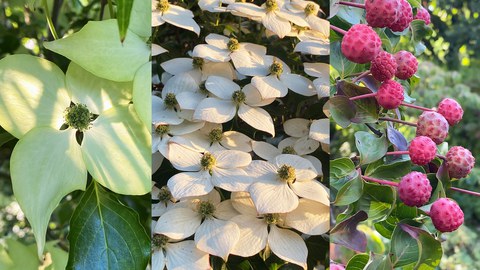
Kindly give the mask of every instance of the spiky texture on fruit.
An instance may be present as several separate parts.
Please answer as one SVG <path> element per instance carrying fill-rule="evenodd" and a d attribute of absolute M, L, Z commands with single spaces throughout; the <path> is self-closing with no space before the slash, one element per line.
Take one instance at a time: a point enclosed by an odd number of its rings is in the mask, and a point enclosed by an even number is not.
<path fill-rule="evenodd" d="M 399 0 L 365 0 L 366 19 L 368 24 L 373 27 L 377 27 L 382 28 L 391 26 L 397 19 L 400 11 L 401 5 Z"/>
<path fill-rule="evenodd" d="M 435 227 L 438 231 L 443 232 L 451 232 L 456 230 L 463 224 L 464 220 L 464 214 L 460 207 L 454 200 L 447 198 L 440 198 L 432 204 L 430 211 L 430 216 Z"/>
<path fill-rule="evenodd" d="M 345 270 L 345 267 L 341 265 L 332 263 L 330 263 L 330 268 L 328 269 L 333 270 Z"/>
<path fill-rule="evenodd" d="M 420 165 L 425 165 L 434 159 L 436 155 L 437 149 L 435 142 L 431 138 L 424 136 L 418 136 L 412 140 L 408 149 L 411 160 L 413 164 Z"/>
<path fill-rule="evenodd" d="M 384 81 L 379 88 L 377 93 L 376 98 L 380 106 L 386 109 L 393 109 L 398 108 L 404 99 L 404 90 L 401 84 L 393 80 Z"/>
<path fill-rule="evenodd" d="M 375 58 L 371 63 L 371 67 L 370 70 L 372 75 L 376 80 L 384 82 L 393 78 L 396 72 L 397 68 L 397 64 L 396 60 L 393 55 L 385 51 L 381 51 Z"/>
<path fill-rule="evenodd" d="M 413 14 L 411 5 L 405 0 L 400 0 L 401 4 L 400 10 L 397 21 L 394 23 L 389 27 L 392 31 L 397 32 L 401 32 L 405 30 L 410 24 L 413 20 Z"/>
<path fill-rule="evenodd" d="M 428 10 L 422 7 L 417 10 L 417 13 L 414 18 L 415 19 L 423 20 L 427 26 L 428 25 L 431 23 L 430 17 L 430 15 L 428 11 Z"/>
<path fill-rule="evenodd" d="M 456 100 L 449 98 L 444 98 L 438 105 L 438 107 L 437 112 L 441 114 L 445 117 L 448 122 L 450 126 L 452 126 L 456 124 L 462 119 L 464 111 L 463 110 L 461 106 Z"/>
<path fill-rule="evenodd" d="M 469 150 L 463 147 L 459 146 L 454 146 L 448 151 L 446 155 L 448 172 L 450 177 L 459 179 L 467 176 L 471 171 L 475 163 L 475 159 L 472 154 Z"/>
<path fill-rule="evenodd" d="M 426 136 L 432 139 L 437 145 L 443 142 L 448 135 L 449 125 L 446 119 L 440 114 L 436 112 L 430 111 L 425 111 L 419 116 L 417 124 L 416 136 Z"/>
<path fill-rule="evenodd" d="M 362 24 L 356 24 L 350 28 L 342 39 L 341 50 L 344 56 L 349 60 L 355 63 L 363 64 L 372 61 L 378 54 L 380 52 L 382 43 L 380 38 L 376 32 L 370 27 L 366 25 Z"/>
<path fill-rule="evenodd" d="M 395 74 L 396 77 L 403 80 L 406 80 L 410 78 L 417 72 L 418 66 L 418 62 L 415 56 L 411 53 L 407 51 L 402 50 L 402 51 L 397 52 L 394 56 L 397 62 L 397 70 Z"/>
<path fill-rule="evenodd" d="M 419 207 L 425 205 L 429 201 L 431 194 L 432 188 L 430 182 L 425 174 L 419 172 L 413 171 L 403 177 L 402 178 L 398 186 L 398 192 L 401 199 L 405 205 L 410 206 L 415 206 Z"/>

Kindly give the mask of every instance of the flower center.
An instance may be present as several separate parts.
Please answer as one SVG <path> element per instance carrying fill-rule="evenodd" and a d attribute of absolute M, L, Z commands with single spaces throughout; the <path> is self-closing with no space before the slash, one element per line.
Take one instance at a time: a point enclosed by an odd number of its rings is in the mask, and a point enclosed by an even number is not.
<path fill-rule="evenodd" d="M 237 91 L 235 91 L 232 96 L 232 99 L 236 105 L 238 105 L 246 101 L 246 97 L 245 93 L 239 90 Z"/>
<path fill-rule="evenodd" d="M 166 134 L 170 131 L 169 125 L 158 125 L 155 129 L 155 133 L 159 135 L 161 136 L 159 137 L 161 137 Z"/>
<path fill-rule="evenodd" d="M 280 215 L 276 213 L 272 213 L 274 214 L 266 214 L 265 213 L 264 218 L 267 224 L 277 224 L 280 220 Z"/>
<path fill-rule="evenodd" d="M 205 82 L 201 82 L 203 83 L 200 83 L 199 88 L 199 92 L 203 94 L 207 95 L 209 92 L 205 85 Z"/>
<path fill-rule="evenodd" d="M 312 3 L 308 3 L 305 8 L 304 11 L 307 16 L 312 15 L 314 15 L 316 12 L 316 8 L 314 4 Z"/>
<path fill-rule="evenodd" d="M 159 12 L 164 12 L 168 11 L 169 7 L 170 4 L 169 4 L 168 0 L 159 0 L 158 4 L 157 5 L 157 10 L 161 11 Z"/>
<path fill-rule="evenodd" d="M 221 129 L 218 128 L 216 129 L 211 130 L 208 136 L 211 142 L 219 142 L 221 141 L 223 137 L 223 133 Z"/>
<path fill-rule="evenodd" d="M 168 237 L 164 235 L 160 234 L 154 234 L 152 238 L 152 243 L 153 249 L 159 250 L 164 248 L 168 242 Z"/>
<path fill-rule="evenodd" d="M 205 219 L 212 219 L 215 212 L 215 207 L 211 202 L 207 201 L 201 201 L 197 206 L 197 210 L 201 217 Z"/>
<path fill-rule="evenodd" d="M 176 97 L 174 93 L 168 93 L 165 98 L 164 101 L 167 108 L 172 109 L 177 105 L 178 105 L 178 100 L 177 102 Z"/>
<path fill-rule="evenodd" d="M 234 51 L 238 50 L 239 48 L 239 44 L 238 40 L 234 38 L 230 38 L 229 42 L 228 43 L 228 49 L 233 52 Z"/>
<path fill-rule="evenodd" d="M 216 163 L 216 159 L 215 158 L 212 154 L 207 152 L 206 154 L 205 152 L 201 159 L 200 163 L 203 170 L 207 170 L 211 173 L 212 168 L 214 167 Z"/>
<path fill-rule="evenodd" d="M 88 129 L 92 120 L 93 115 L 88 109 L 86 105 L 82 104 L 75 104 L 65 109 L 64 114 L 64 120 L 67 125 L 78 130 L 82 132 Z"/>
<path fill-rule="evenodd" d="M 203 58 L 197 57 L 193 57 L 193 59 L 192 66 L 196 69 L 202 69 L 203 65 L 204 65 L 204 61 Z"/>
<path fill-rule="evenodd" d="M 292 154 L 296 155 L 297 154 L 293 147 L 291 146 L 287 146 L 282 149 L 282 154 Z"/>
<path fill-rule="evenodd" d="M 163 203 L 166 203 L 172 199 L 172 195 L 168 188 L 166 187 L 162 187 L 159 192 L 158 197 L 159 201 Z"/>
<path fill-rule="evenodd" d="M 267 12 L 275 11 L 279 9 L 276 0 L 267 0 L 266 2 L 266 6 Z"/>
<path fill-rule="evenodd" d="M 288 182 L 290 183 L 294 181 L 296 177 L 295 170 L 295 168 L 291 166 L 283 164 L 277 171 L 277 173 L 280 179 L 286 182 Z"/>
<path fill-rule="evenodd" d="M 283 72 L 283 64 L 281 62 L 274 60 L 271 66 L 270 67 L 270 73 L 278 76 L 282 74 Z"/>

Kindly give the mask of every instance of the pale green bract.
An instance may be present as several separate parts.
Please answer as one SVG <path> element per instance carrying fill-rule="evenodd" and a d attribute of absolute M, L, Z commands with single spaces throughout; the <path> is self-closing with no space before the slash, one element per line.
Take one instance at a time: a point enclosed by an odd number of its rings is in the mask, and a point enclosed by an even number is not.
<path fill-rule="evenodd" d="M 152 64 L 153 63 L 149 62 L 145 64 L 138 70 L 133 83 L 133 103 L 138 114 L 140 118 L 148 128 L 152 123 L 152 112 L 151 91 L 145 91 L 145 89 L 149 89 L 151 86 L 150 82 L 152 71 Z"/>
<path fill-rule="evenodd" d="M 116 19 L 101 21 L 90 21 L 79 31 L 65 38 L 49 42 L 44 42 L 44 47 L 68 58 L 90 72 L 97 76 L 111 80 L 121 82 L 132 81 L 138 69 L 149 60 L 151 50 L 144 40 L 131 31 L 128 32 L 125 40 L 121 44 Z"/>
<path fill-rule="evenodd" d="M 149 131 L 139 118 L 131 102 L 133 84 L 109 81 L 96 76 L 72 62 L 66 76 L 53 63 L 33 56 L 14 55 L 0 60 L 0 108 L 1 112 L 0 125 L 20 139 L 13 151 L 11 162 L 12 183 L 15 195 L 21 207 L 32 226 L 37 241 L 38 255 L 43 253 L 48 222 L 53 211 L 64 196 L 75 190 L 85 190 L 87 171 L 101 184 L 114 192 L 129 195 L 140 195 L 150 192 L 150 168 L 151 156 Z M 83 133 L 83 139 L 80 146 L 76 138 L 76 130 L 70 127 L 64 130 L 60 130 L 65 109 L 70 106 L 71 101 L 85 104 L 90 111 L 98 116 Z"/>

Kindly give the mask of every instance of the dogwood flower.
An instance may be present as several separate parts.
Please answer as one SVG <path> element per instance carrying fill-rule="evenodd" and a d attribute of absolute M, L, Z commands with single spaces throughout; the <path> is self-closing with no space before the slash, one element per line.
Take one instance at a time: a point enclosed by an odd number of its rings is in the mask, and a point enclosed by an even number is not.
<path fill-rule="evenodd" d="M 227 12 L 226 7 L 223 6 L 223 4 L 231 4 L 235 2 L 234 0 L 199 0 L 198 3 L 199 6 L 202 10 L 212 12 L 212 13 L 219 12 Z"/>
<path fill-rule="evenodd" d="M 329 55 L 330 53 L 330 44 L 328 39 L 322 39 L 305 39 L 298 43 L 295 47 L 294 51 L 296 52 L 300 52 L 306 54 L 317 55 L 321 56 L 322 55 Z"/>
<path fill-rule="evenodd" d="M 229 191 L 245 191 L 251 182 L 251 178 L 247 174 L 243 168 L 251 163 L 251 156 L 247 153 L 235 150 L 226 150 L 201 153 L 176 143 L 170 143 L 167 157 L 176 169 L 184 171 L 173 176 L 168 180 L 168 186 L 174 198 L 179 199 L 186 197 L 203 195 L 208 193 L 216 186 Z"/>
<path fill-rule="evenodd" d="M 240 236 L 238 225 L 231 221 L 222 220 L 216 217 L 221 215 L 224 203 L 221 201 L 219 192 L 214 190 L 208 194 L 200 197 L 195 197 L 191 198 L 179 207 L 173 208 L 162 215 L 158 220 L 154 229 L 154 233 L 158 234 L 162 234 L 172 239 L 178 240 L 187 238 L 194 234 L 194 240 L 197 248 L 210 254 L 221 257 L 225 261 L 227 261 L 228 256 L 235 245 L 238 241 Z"/>
<path fill-rule="evenodd" d="M 319 98 L 325 97 L 329 97 L 330 93 L 329 78 L 329 64 L 321 63 L 304 63 L 304 71 L 309 75 L 318 78 L 313 81 L 313 83 L 317 91 L 317 94 Z"/>
<path fill-rule="evenodd" d="M 196 248 L 195 242 L 191 240 L 177 242 L 164 235 L 158 234 L 154 234 L 152 237 L 152 247 L 153 251 L 152 258 L 152 269 L 165 269 L 165 265 L 168 270 L 179 269 L 206 270 L 211 269 L 209 262 L 209 254 Z"/>
<path fill-rule="evenodd" d="M 163 24 L 167 22 L 178 27 L 194 32 L 198 35 L 200 34 L 200 28 L 198 24 L 193 20 L 194 15 L 191 11 L 175 5 L 170 4 L 168 0 L 152 0 L 152 27 L 158 26 Z"/>
<path fill-rule="evenodd" d="M 152 95 L 152 124 L 157 125 L 177 125 L 182 123 L 185 120 L 177 114 L 177 108 L 179 111 L 178 102 L 174 95 L 167 95 L 165 100 L 155 95 Z"/>
<path fill-rule="evenodd" d="M 329 144 L 330 142 L 330 121 L 327 117 L 326 119 L 320 119 L 312 121 L 312 123 L 310 127 L 309 138 L 320 142 L 325 144 Z"/>
<path fill-rule="evenodd" d="M 203 58 L 196 57 L 192 58 L 175 58 L 164 62 L 160 64 L 163 69 L 169 74 L 174 75 L 185 73 L 191 73 L 191 76 L 194 78 L 200 77 L 202 81 L 206 80 L 208 76 L 212 75 L 221 76 L 232 80 L 236 78 L 235 70 L 230 62 L 214 62 L 202 59 Z M 164 82 L 163 77 L 161 82 Z"/>
<path fill-rule="evenodd" d="M 299 200 L 298 196 L 325 204 L 329 206 L 329 196 L 327 191 L 324 186 L 315 179 L 318 174 L 311 162 L 299 156 L 288 154 L 283 154 L 276 157 L 273 163 L 259 160 L 254 160 L 246 169 L 249 176 L 255 179 L 248 189 L 257 209 L 258 213 L 262 214 L 271 213 L 286 213 L 292 211 L 298 207 Z"/>
<path fill-rule="evenodd" d="M 319 5 L 312 1 L 298 0 L 293 0 L 286 4 L 286 9 L 292 12 L 306 21 L 310 28 L 314 30 L 322 33 L 328 37 L 330 30 L 330 25 L 329 21 L 321 18 L 316 15 L 321 11 L 321 10 Z"/>
<path fill-rule="evenodd" d="M 183 111 L 182 116 L 187 119 L 190 118 L 185 115 L 185 110 L 195 110 L 199 103 L 207 96 L 205 91 L 201 89 L 201 83 L 200 76 L 194 76 L 195 74 L 186 72 L 186 73 L 178 74 L 169 79 L 165 84 L 161 94 L 162 97 L 165 101 L 170 100 L 178 104 L 178 109 Z"/>
<path fill-rule="evenodd" d="M 257 214 L 255 206 L 249 194 L 245 192 L 236 192 L 231 194 L 232 205 L 237 215 L 230 219 L 238 225 L 240 230 L 240 238 L 231 253 L 237 255 L 245 257 L 249 257 L 258 253 L 268 245 L 272 252 L 282 259 L 306 268 L 306 262 L 308 250 L 301 236 L 288 228 L 293 228 L 303 233 L 311 235 L 320 235 L 326 233 L 329 229 L 330 216 L 329 215 L 329 206 L 313 201 L 304 199 L 300 199 L 298 207 L 293 211 L 286 213 Z"/>
<path fill-rule="evenodd" d="M 156 201 L 160 201 L 158 203 L 152 204 L 152 217 L 158 217 L 160 216 L 167 211 L 167 210 L 175 201 L 170 192 L 167 186 L 161 187 L 163 188 L 159 188 L 153 184 L 151 194 L 152 200 Z"/>
<path fill-rule="evenodd" d="M 162 124 L 153 126 L 152 139 L 152 153 L 159 151 L 164 157 L 167 153 L 168 148 L 168 144 L 172 136 L 183 135 L 188 134 L 197 130 L 201 128 L 205 125 L 205 122 L 196 122 L 184 121 L 178 125 L 172 125 Z"/>
<path fill-rule="evenodd" d="M 167 50 L 163 48 L 159 45 L 155 44 L 152 44 L 151 47 L 152 52 L 152 56 L 155 56 L 163 53 L 168 52 Z"/>
<path fill-rule="evenodd" d="M 157 151 L 158 152 L 153 153 L 152 156 L 152 175 L 160 168 L 163 162 L 164 158 L 164 157 L 161 153 Z"/>
<path fill-rule="evenodd" d="M 194 119 L 202 120 L 217 123 L 224 123 L 229 121 L 237 115 L 248 124 L 255 128 L 270 133 L 274 137 L 275 131 L 272 118 L 269 113 L 258 107 L 272 103 L 274 99 L 263 100 L 258 90 L 250 84 L 246 85 L 241 91 L 240 86 L 228 79 L 218 76 L 209 76 L 204 86 L 216 97 L 206 98 L 199 103 L 194 114 Z"/>
<path fill-rule="evenodd" d="M 320 145 L 319 141 L 309 138 L 310 127 L 312 122 L 310 120 L 299 118 L 294 118 L 288 120 L 284 122 L 284 130 L 286 134 L 296 139 L 296 140 L 293 146 L 294 150 L 298 153 L 311 153 L 315 151 Z"/>

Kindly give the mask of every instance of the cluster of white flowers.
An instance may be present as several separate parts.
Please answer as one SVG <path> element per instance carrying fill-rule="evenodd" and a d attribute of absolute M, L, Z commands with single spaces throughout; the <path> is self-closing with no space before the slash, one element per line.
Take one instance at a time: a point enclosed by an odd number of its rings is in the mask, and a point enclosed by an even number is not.
<path fill-rule="evenodd" d="M 268 247 L 279 258 L 306 268 L 308 251 L 304 240 L 311 235 L 326 234 L 329 229 L 329 190 L 319 181 L 323 175 L 321 161 L 312 154 L 319 148 L 328 153 L 329 139 L 329 119 L 274 118 L 263 107 L 279 101 L 291 91 L 316 101 L 329 95 L 328 63 L 304 63 L 304 70 L 309 77 L 294 73 L 281 58 L 268 54 L 265 46 L 241 41 L 230 32 L 230 37 L 212 33 L 205 36 L 205 44 L 196 45 L 187 57 L 172 59 L 159 63 L 163 71 L 160 77 L 153 77 L 153 84 L 158 85 L 152 93 L 152 135 L 153 173 L 167 160 L 177 173 L 165 180 L 166 186 L 153 186 L 152 198 L 156 203 L 153 207 L 152 241 L 153 245 L 152 269 L 210 269 L 209 255 L 221 257 L 225 262 L 230 254 L 246 257 L 254 255 Z M 199 8 L 209 12 L 226 12 L 263 23 L 267 36 L 276 35 L 280 38 L 287 36 L 298 38 L 294 51 L 311 55 L 328 55 L 329 22 L 317 16 L 321 8 L 312 1 L 294 0 L 268 0 L 261 6 L 233 1 L 199 0 Z M 157 27 L 166 23 L 200 34 L 201 28 L 195 21 L 192 12 L 163 0 L 152 0 L 152 26 Z M 240 120 L 254 129 L 271 135 L 274 139 L 253 139 L 236 129 Z M 152 45 L 153 55 L 168 52 L 158 45 Z M 225 126 L 232 127 L 227 132 Z"/>

